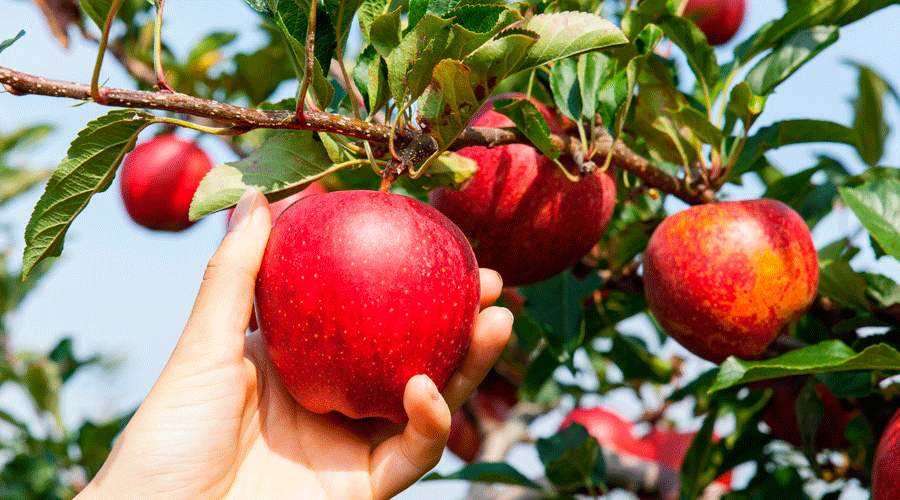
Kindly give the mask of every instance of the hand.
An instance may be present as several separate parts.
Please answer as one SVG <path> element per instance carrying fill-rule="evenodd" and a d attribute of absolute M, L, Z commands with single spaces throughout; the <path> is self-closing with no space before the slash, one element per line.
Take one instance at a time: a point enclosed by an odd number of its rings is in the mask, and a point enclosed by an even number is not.
<path fill-rule="evenodd" d="M 79 496 L 79 500 L 116 498 L 184 500 L 232 498 L 323 499 L 328 498 L 387 499 L 411 485 L 439 462 L 449 431 L 451 412 L 459 408 L 496 361 L 511 333 L 512 315 L 504 308 L 490 307 L 501 291 L 501 280 L 494 271 L 482 270 L 481 310 L 476 323 L 469 352 L 441 395 L 427 375 L 414 376 L 406 385 L 403 402 L 410 420 L 404 427 L 381 419 L 353 420 L 336 413 L 314 414 L 299 406 L 285 390 L 269 360 L 259 332 L 244 336 L 252 306 L 255 281 L 271 225 L 268 203 L 260 193 L 247 190 L 236 209 L 228 232 L 210 261 L 185 330 L 162 374 L 123 432 L 102 469 Z"/>

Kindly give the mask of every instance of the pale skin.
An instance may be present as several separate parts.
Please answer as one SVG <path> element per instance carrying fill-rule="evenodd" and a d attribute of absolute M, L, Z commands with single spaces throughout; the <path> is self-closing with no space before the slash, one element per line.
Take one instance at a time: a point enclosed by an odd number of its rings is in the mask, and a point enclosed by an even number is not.
<path fill-rule="evenodd" d="M 470 350 L 441 394 L 426 375 L 417 375 L 408 381 L 402 401 L 410 420 L 405 426 L 378 419 L 352 420 L 337 413 L 313 414 L 297 404 L 286 391 L 271 365 L 259 332 L 246 336 L 256 277 L 271 224 L 267 201 L 260 193 L 248 189 L 236 209 L 228 232 L 210 261 L 186 327 L 160 377 L 123 432 L 100 472 L 78 496 L 78 500 L 138 498 L 175 500 L 220 499 L 387 499 L 407 488 L 438 463 L 447 439 L 452 411 L 459 408 L 494 364 L 510 336 L 513 315 L 506 309 L 491 305 L 501 293 L 501 280 L 495 272 L 481 269 L 481 310 L 474 329 Z"/>

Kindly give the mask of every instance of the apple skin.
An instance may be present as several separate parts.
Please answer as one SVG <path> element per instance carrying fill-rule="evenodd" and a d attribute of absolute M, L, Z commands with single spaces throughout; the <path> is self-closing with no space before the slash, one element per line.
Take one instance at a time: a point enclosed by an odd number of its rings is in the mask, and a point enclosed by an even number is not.
<path fill-rule="evenodd" d="M 773 437 L 787 442 L 798 448 L 802 446 L 802 439 L 796 409 L 796 402 L 803 385 L 789 380 L 766 381 L 773 389 L 774 393 L 763 414 L 762 419 L 770 429 Z M 835 450 L 846 448 L 851 444 L 845 434 L 846 427 L 854 417 L 859 414 L 859 410 L 847 410 L 842 407 L 838 398 L 828 390 L 824 384 L 816 384 L 814 389 L 822 402 L 823 408 L 823 419 L 816 433 L 813 444 L 816 451 L 820 451 L 828 449 Z"/>
<path fill-rule="evenodd" d="M 815 298 L 818 284 L 818 259 L 808 228 L 800 215 L 783 203 L 766 198 L 695 206 L 666 218 L 652 234 L 644 255 L 643 283 L 650 310 L 665 331 L 689 351 L 714 363 L 720 363 L 732 355 L 744 359 L 754 359 L 763 353 L 784 327 L 802 317 Z"/>
<path fill-rule="evenodd" d="M 895 500 L 900 498 L 900 410 L 898 410 L 889 421 L 880 438 L 876 450 L 872 470 L 872 500 Z"/>
<path fill-rule="evenodd" d="M 684 13 L 684 17 L 694 20 L 697 25 L 705 34 L 710 45 L 717 46 L 725 44 L 733 38 L 740 28 L 744 20 L 746 8 L 746 0 L 688 0 Z"/>
<path fill-rule="evenodd" d="M 586 254 L 601 238 L 612 216 L 616 200 L 616 183 L 612 170 L 587 176 L 578 182 L 571 182 L 550 159 L 531 146 L 519 144 L 491 147 L 466 147 L 457 152 L 478 162 L 479 169 L 466 187 L 457 192 L 445 187 L 431 191 L 430 203 L 458 225 L 471 241 L 480 266 L 498 271 L 507 287 L 523 286 L 545 280 L 568 268 Z M 493 100 L 526 97 L 521 94 L 502 94 L 491 98 L 472 120 L 469 126 L 492 127 L 512 127 L 513 121 L 491 109 Z M 534 101 L 554 133 L 561 133 L 560 124 L 547 107 Z M 561 158 L 562 163 L 572 171 L 576 170 L 571 159 Z"/>
<path fill-rule="evenodd" d="M 413 375 L 427 374 L 441 391 L 467 350 L 479 305 L 480 288 L 479 269 L 471 248 L 460 230 L 433 208 L 409 197 L 370 191 L 340 191 L 303 198 L 284 211 L 272 227 L 257 280 L 254 309 L 273 364 L 290 394 L 306 409 L 318 413 L 337 411 L 352 418 L 383 417 L 399 423 L 407 421 L 402 399 L 406 384 Z"/>
<path fill-rule="evenodd" d="M 195 224 L 188 217 L 191 200 L 200 182 L 213 166 L 212 161 L 197 144 L 173 134 L 156 137 L 135 147 L 124 159 L 119 171 L 121 195 L 125 208 L 134 222 L 151 230 L 179 232 Z"/>

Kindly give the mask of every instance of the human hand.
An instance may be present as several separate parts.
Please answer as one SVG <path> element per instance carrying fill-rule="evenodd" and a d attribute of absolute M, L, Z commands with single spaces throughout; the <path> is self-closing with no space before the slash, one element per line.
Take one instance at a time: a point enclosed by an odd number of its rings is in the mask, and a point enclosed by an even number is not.
<path fill-rule="evenodd" d="M 403 426 L 380 419 L 353 420 L 337 413 L 313 414 L 297 404 L 289 395 L 274 370 L 259 332 L 245 336 L 253 300 L 255 281 L 271 225 L 268 203 L 259 192 L 247 191 L 236 208 L 229 230 L 208 266 L 187 325 L 159 379 L 124 430 L 102 469 L 79 496 L 79 500 L 136 498 L 147 499 L 293 498 L 312 499 L 329 498 L 386 499 L 406 489 L 439 462 L 449 432 L 451 412 L 458 409 L 482 380 L 505 346 L 511 331 L 512 315 L 505 308 L 489 307 L 501 293 L 501 280 L 494 271 L 481 270 L 481 311 L 476 322 L 469 352 L 440 395 L 427 375 L 414 376 L 407 384 L 403 402 L 410 421 Z"/>

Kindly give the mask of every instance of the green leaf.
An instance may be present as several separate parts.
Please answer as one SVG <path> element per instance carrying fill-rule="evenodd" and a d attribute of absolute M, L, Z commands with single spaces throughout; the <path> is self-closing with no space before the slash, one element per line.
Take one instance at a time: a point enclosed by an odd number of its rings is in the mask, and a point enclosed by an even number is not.
<path fill-rule="evenodd" d="M 102 31 L 104 27 L 113 3 L 113 0 L 83 0 L 79 2 L 82 9 L 97 25 L 100 29 Z"/>
<path fill-rule="evenodd" d="M 41 356 L 34 356 L 24 360 L 26 364 L 26 368 L 22 378 L 23 384 L 36 405 L 40 410 L 56 414 L 59 409 L 59 399 L 62 380 L 58 365 L 52 361 Z"/>
<path fill-rule="evenodd" d="M 234 41 L 237 36 L 235 33 L 221 32 L 214 32 L 205 37 L 193 48 L 186 61 L 186 66 L 191 67 L 200 66 L 201 60 L 208 54 L 216 52 Z"/>
<path fill-rule="evenodd" d="M 371 27 L 376 18 L 386 14 L 392 0 L 363 0 L 357 11 L 357 13 L 364 41 L 368 45 L 372 45 L 371 34 Z"/>
<path fill-rule="evenodd" d="M 300 191 L 316 180 L 342 167 L 340 164 L 334 165 L 321 141 L 316 140 L 313 131 L 293 131 L 281 130 L 276 132 L 257 150 L 247 157 L 235 162 L 215 166 L 202 180 L 191 203 L 190 218 L 195 220 L 212 213 L 234 206 L 246 189 L 252 187 L 267 195 L 268 201 L 276 201 Z"/>
<path fill-rule="evenodd" d="M 284 37 L 296 63 L 296 70 L 300 73 L 298 77 L 303 79 L 305 71 L 306 52 L 305 43 L 307 36 L 309 12 L 309 7 L 306 2 L 299 2 L 282 1 L 277 3 L 277 10 L 274 14 L 276 25 Z M 318 17 L 320 13 L 324 14 L 324 8 L 321 12 L 317 11 L 317 24 L 316 22 L 314 69 L 310 88 L 320 108 L 325 109 L 331 105 L 334 95 L 334 89 L 325 76 L 324 67 L 330 67 L 331 54 L 334 48 L 334 34 L 328 22 L 326 16 Z"/>
<path fill-rule="evenodd" d="M 605 465 L 600 446 L 596 438 L 590 435 L 584 425 L 576 422 L 566 427 L 550 438 L 541 438 L 536 441 L 536 448 L 540 459 L 545 467 L 547 479 L 558 488 L 564 491 L 572 491 L 584 488 L 589 492 L 596 492 L 603 491 L 603 487 L 605 475 Z"/>
<path fill-rule="evenodd" d="M 390 56 L 391 52 L 401 44 L 401 8 L 397 7 L 394 11 L 379 15 L 372 20 L 369 30 L 369 39 L 371 44 L 381 56 L 386 58 Z"/>
<path fill-rule="evenodd" d="M 432 473 L 422 478 L 422 481 L 441 480 L 461 480 L 473 482 L 477 482 L 507 484 L 521 486 L 537 490 L 543 490 L 541 486 L 526 477 L 512 466 L 506 463 L 475 463 L 466 466 L 458 472 L 446 475 L 442 475 L 438 473 Z"/>
<path fill-rule="evenodd" d="M 527 99 L 508 100 L 508 99 L 493 101 L 494 110 L 510 118 L 515 125 L 540 152 L 552 159 L 558 159 L 561 153 L 554 145 L 550 139 L 550 130 L 549 126 L 535 104 Z"/>
<path fill-rule="evenodd" d="M 765 379 L 787 376 L 861 370 L 876 370 L 888 372 L 900 372 L 900 353 L 895 348 L 883 343 L 870 346 L 858 353 L 844 343 L 838 340 L 829 340 L 816 345 L 792 351 L 772 359 L 761 361 L 742 361 L 730 356 L 721 366 L 716 382 L 710 389 L 710 393 L 722 390 L 737 385 Z"/>
<path fill-rule="evenodd" d="M 425 196 L 432 190 L 438 187 L 448 187 L 455 190 L 461 190 L 478 170 L 478 164 L 470 158 L 462 156 L 453 152 L 446 151 L 436 157 L 420 176 L 414 179 L 409 176 L 401 176 L 398 180 L 407 191 L 413 194 Z"/>
<path fill-rule="evenodd" d="M 46 179 L 51 175 L 51 171 L 10 168 L 0 165 L 0 206 L 9 200 L 29 190 Z"/>
<path fill-rule="evenodd" d="M 627 39 L 620 29 L 608 21 L 599 16 L 583 12 L 540 13 L 524 21 L 520 27 L 536 34 L 540 37 L 510 73 L 531 69 L 550 62 L 584 53 L 627 43 Z"/>
<path fill-rule="evenodd" d="M 375 112 L 383 107 L 390 97 L 387 81 L 387 66 L 383 59 L 370 44 L 361 52 L 357 59 L 357 65 L 353 68 L 352 76 L 365 101 L 369 113 Z"/>
<path fill-rule="evenodd" d="M 859 150 L 862 146 L 858 132 L 841 124 L 822 120 L 800 119 L 789 119 L 761 128 L 753 136 L 749 137 L 732 172 L 732 178 L 738 178 L 741 174 L 754 169 L 757 161 L 767 151 L 789 145 L 824 142 L 846 144 Z"/>
<path fill-rule="evenodd" d="M 442 59 L 447 49 L 447 42 L 450 36 L 452 21 L 443 19 L 428 13 L 416 26 L 413 30 L 405 35 L 397 48 L 392 51 L 388 60 L 389 84 L 393 98 L 398 103 L 409 103 L 418 98 L 431 81 L 434 68 Z"/>
<path fill-rule="evenodd" d="M 682 463 L 680 473 L 682 494 L 687 498 L 697 498 L 704 488 L 714 480 L 713 447 L 714 449 L 713 437 L 714 425 L 719 415 L 719 407 L 713 407 L 706 416 L 700 430 L 695 435 Z"/>
<path fill-rule="evenodd" d="M 840 188 L 841 197 L 848 206 L 856 214 L 860 221 L 887 254 L 892 256 L 896 259 L 900 259 L 900 181 L 893 180 L 869 182 L 857 188 Z"/>
<path fill-rule="evenodd" d="M 674 367 L 668 362 L 651 354 L 644 343 L 638 338 L 615 332 L 611 349 L 609 356 L 621 370 L 624 381 L 628 382 L 634 380 L 649 380 L 655 383 L 664 384 L 669 383 L 674 372 Z"/>
<path fill-rule="evenodd" d="M 826 48 L 836 42 L 839 36 L 838 26 L 817 26 L 799 32 L 789 38 L 764 57 L 750 70 L 745 79 L 753 93 L 760 96 L 768 95 L 781 83 L 806 63 Z"/>
<path fill-rule="evenodd" d="M 324 6 L 329 15 L 333 31 L 337 39 L 341 41 L 341 46 L 345 48 L 347 39 L 353 19 L 364 0 L 324 0 Z"/>
<path fill-rule="evenodd" d="M 133 148 L 138 132 L 149 123 L 154 116 L 146 112 L 131 110 L 114 110 L 88 124 L 71 144 L 66 156 L 48 181 L 43 195 L 37 203 L 25 230 L 26 246 L 23 257 L 23 279 L 38 262 L 46 258 L 61 255 L 64 237 L 73 220 L 87 205 L 93 195 L 106 190 L 111 183 L 117 168 L 126 153 Z"/>
<path fill-rule="evenodd" d="M 570 272 L 566 271 L 540 283 L 519 288 L 520 293 L 526 298 L 525 309 L 529 316 L 544 329 L 548 347 L 561 362 L 571 363 L 573 353 L 580 346 L 584 333 L 581 327 L 583 315 L 583 307 L 584 299 L 592 294 L 602 282 L 595 272 L 583 280 L 574 277 Z"/>
<path fill-rule="evenodd" d="M 439 62 L 434 68 L 432 80 L 418 102 L 418 122 L 422 124 L 424 130 L 437 139 L 440 151 L 448 148 L 466 126 L 477 111 L 525 53 L 527 48 L 536 42 L 532 35 L 515 32 L 508 32 L 487 42 L 465 58 L 462 62 L 446 59 Z"/>
<path fill-rule="evenodd" d="M 6 40 L 0 43 L 0 52 L 1 52 L 10 46 L 20 38 L 25 35 L 25 30 L 21 30 L 14 38 Z"/>
<path fill-rule="evenodd" d="M 20 150 L 33 147 L 46 138 L 55 130 L 55 126 L 48 124 L 40 124 L 21 128 L 12 133 L 0 136 L 0 162 L 9 153 L 16 149 Z"/>
<path fill-rule="evenodd" d="M 853 127 L 860 135 L 862 147 L 859 151 L 862 160 L 869 165 L 876 165 L 883 156 L 885 148 L 885 142 L 890 134 L 890 128 L 884 117 L 884 97 L 885 93 L 891 93 L 899 105 L 900 99 L 884 78 L 867 66 L 857 63 L 847 62 L 856 67 L 859 72 L 858 85 L 859 94 L 851 101 L 854 107 L 854 113 Z"/>
<path fill-rule="evenodd" d="M 578 57 L 576 66 L 578 85 L 581 92 L 581 101 L 582 105 L 581 116 L 590 119 L 594 117 L 597 111 L 597 107 L 598 95 L 605 82 L 605 76 L 607 73 L 607 68 L 610 64 L 610 59 L 603 54 L 596 52 L 589 52 Z"/>
<path fill-rule="evenodd" d="M 582 109 L 583 105 L 582 93 L 578 79 L 577 62 L 573 59 L 570 58 L 561 60 L 554 64 L 550 71 L 550 85 L 555 103 L 558 110 L 565 116 L 574 121 L 580 121 L 583 111 Z M 592 101 L 596 101 L 595 97 Z"/>
<path fill-rule="evenodd" d="M 880 308 L 887 308 L 900 303 L 900 284 L 889 277 L 881 274 L 871 273 L 860 273 L 867 283 L 868 287 L 866 291 L 868 296 L 874 300 Z"/>
<path fill-rule="evenodd" d="M 723 139 L 723 133 L 719 128 L 712 124 L 707 115 L 691 107 L 682 107 L 672 114 L 679 123 L 689 128 L 703 143 L 711 145 L 715 149 L 719 148 Z"/>
<path fill-rule="evenodd" d="M 704 90 L 704 94 L 708 94 L 718 79 L 719 69 L 715 54 L 704 33 L 690 20 L 672 15 L 664 15 L 658 21 L 659 26 L 670 40 L 681 48 L 685 53 L 689 65 L 696 77 L 698 82 Z"/>
<path fill-rule="evenodd" d="M 552 377 L 555 370 L 560 366 L 560 362 L 558 358 L 548 347 L 544 347 L 540 351 L 529 363 L 526 369 L 520 388 L 529 399 L 535 399 L 548 381 L 552 381 Z M 536 323 L 532 322 L 530 325 L 535 327 L 539 332 L 544 333 Z"/>
<path fill-rule="evenodd" d="M 842 304 L 861 311 L 869 311 L 871 307 L 865 295 L 867 284 L 864 278 L 855 272 L 846 260 L 835 260 L 833 261 L 820 261 L 820 275 L 818 292 L 822 295 L 837 301 Z"/>

